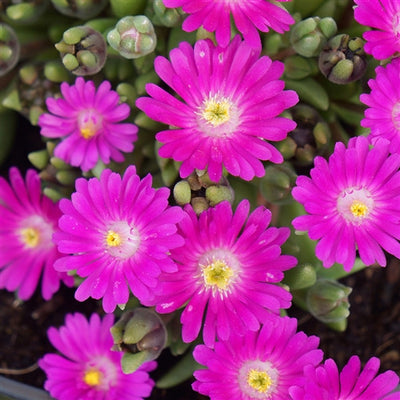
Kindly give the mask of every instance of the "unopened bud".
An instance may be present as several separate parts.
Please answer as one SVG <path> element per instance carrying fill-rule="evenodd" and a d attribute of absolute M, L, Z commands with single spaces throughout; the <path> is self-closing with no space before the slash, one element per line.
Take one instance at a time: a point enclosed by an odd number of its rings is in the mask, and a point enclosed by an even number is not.
<path fill-rule="evenodd" d="M 234 194 L 232 188 L 222 185 L 214 185 L 206 188 L 206 198 L 211 206 L 214 206 L 223 201 L 229 201 L 232 205 L 234 198 Z"/>
<path fill-rule="evenodd" d="M 127 16 L 119 20 L 114 29 L 111 30 L 107 35 L 107 40 L 111 46 L 125 58 L 132 59 L 144 56 L 154 51 L 157 42 L 157 38 L 151 21 L 145 15 L 139 15 L 135 16 Z"/>
<path fill-rule="evenodd" d="M 178 205 L 182 205 L 189 204 L 191 199 L 191 189 L 189 184 L 187 180 L 183 180 L 176 183 L 173 189 L 173 195 L 175 200 Z"/>
<path fill-rule="evenodd" d="M 31 22 L 41 15 L 46 9 L 48 4 L 48 0 L 28 0 L 24 1 L 12 2 L 18 4 L 10 4 L 5 7 L 5 12 L 8 18 L 13 21 L 18 22 Z M 10 3 L 9 1 L 4 3 Z"/>
<path fill-rule="evenodd" d="M 364 42 L 361 38 L 350 38 L 350 36 L 345 34 L 341 34 L 330 39 L 326 47 L 320 54 L 319 59 L 319 68 L 322 74 L 330 81 L 337 84 L 346 84 L 352 82 L 361 78 L 365 72 L 367 67 L 367 64 L 363 48 Z"/>
<path fill-rule="evenodd" d="M 106 49 L 107 48 L 106 43 L 102 35 L 97 31 L 87 26 L 76 26 L 65 31 L 63 35 L 63 39 L 55 45 L 56 48 L 60 53 L 64 66 L 74 74 L 82 76 L 95 74 L 101 70 L 105 63 L 107 54 Z"/>
<path fill-rule="evenodd" d="M 341 284 L 335 280 L 325 279 L 319 279 L 313 286 L 308 289 L 307 294 L 306 301 L 309 312 L 315 317 L 325 323 L 334 323 L 347 318 L 350 314 L 349 309 L 350 306 L 348 298 L 352 290 L 351 288 Z"/>
<path fill-rule="evenodd" d="M 337 28 L 335 20 L 332 18 L 327 17 L 322 19 L 318 17 L 311 17 L 297 23 L 292 29 L 290 39 L 292 46 L 297 53 L 305 57 L 313 57 L 317 56 L 325 45 L 328 39 L 337 32 Z"/>
<path fill-rule="evenodd" d="M 125 312 L 120 319 L 114 325 L 110 330 L 114 340 L 114 345 L 113 350 L 122 351 L 125 353 L 121 361 L 121 367 L 125 373 L 133 373 L 143 362 L 153 360 L 157 358 L 166 345 L 167 335 L 166 327 L 160 317 L 153 311 L 149 309 L 140 307 L 131 311 Z"/>
<path fill-rule="evenodd" d="M 89 19 L 95 16 L 101 12 L 109 2 L 106 0 L 51 0 L 54 7 L 61 13 L 65 15 L 77 18 L 84 19 Z"/>
<path fill-rule="evenodd" d="M 20 45 L 16 34 L 13 28 L 6 24 L 0 22 L 0 76 L 4 75 L 8 72 L 15 66 L 18 61 L 20 52 Z"/>
<path fill-rule="evenodd" d="M 153 0 L 153 8 L 155 15 L 157 18 L 159 23 L 167 27 L 174 27 L 180 25 L 182 22 L 182 18 L 184 14 L 180 8 L 168 8 L 164 6 L 163 0 Z"/>
<path fill-rule="evenodd" d="M 316 271 L 313 265 L 309 264 L 300 264 L 295 267 L 296 268 L 292 268 L 284 273 L 285 277 L 283 283 L 289 286 L 291 290 L 297 290 L 304 289 L 310 287 L 315 284 L 317 278 Z"/>

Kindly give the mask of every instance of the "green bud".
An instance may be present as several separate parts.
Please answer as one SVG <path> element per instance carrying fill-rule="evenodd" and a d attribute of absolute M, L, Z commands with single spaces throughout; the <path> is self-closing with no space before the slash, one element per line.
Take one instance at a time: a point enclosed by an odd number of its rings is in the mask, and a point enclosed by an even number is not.
<path fill-rule="evenodd" d="M 349 309 L 350 306 L 348 298 L 352 290 L 351 288 L 341 284 L 335 280 L 323 279 L 319 279 L 313 286 L 308 289 L 306 299 L 307 306 L 310 313 L 315 317 L 323 322 L 328 323 L 338 322 L 339 321 L 347 318 L 350 314 Z"/>
<path fill-rule="evenodd" d="M 230 202 L 232 205 L 234 198 L 234 194 L 231 188 L 227 186 L 219 185 L 214 185 L 206 188 L 206 198 L 211 206 L 214 206 L 221 202 L 226 200 Z"/>
<path fill-rule="evenodd" d="M 153 311 L 149 309 L 140 307 L 131 311 L 125 312 L 120 319 L 114 325 L 111 329 L 111 333 L 113 337 L 114 343 L 113 350 L 125 352 L 124 353 L 125 361 L 121 363 L 125 373 L 130 373 L 137 369 L 143 362 L 153 360 L 157 358 L 166 345 L 167 335 L 166 327 L 160 317 Z M 130 353 L 131 356 L 125 355 Z"/>
<path fill-rule="evenodd" d="M 28 154 L 28 158 L 32 165 L 40 170 L 44 169 L 47 165 L 49 161 L 49 155 L 48 151 L 45 149 L 43 150 L 36 151 Z"/>
<path fill-rule="evenodd" d="M 138 15 L 143 13 L 146 4 L 146 0 L 110 0 L 110 3 L 112 12 L 116 17 L 121 18 L 128 15 Z"/>
<path fill-rule="evenodd" d="M 209 205 L 207 201 L 204 197 L 193 197 L 191 203 L 193 209 L 197 215 L 200 215 L 201 213 L 209 208 Z"/>
<path fill-rule="evenodd" d="M 117 93 L 120 95 L 120 101 L 128 104 L 131 108 L 135 108 L 135 103 L 137 96 L 135 88 L 131 85 L 127 83 L 120 83 L 116 88 Z"/>
<path fill-rule="evenodd" d="M 297 53 L 305 57 L 314 57 L 318 55 L 330 37 L 336 33 L 337 29 L 335 21 L 331 18 L 325 18 L 321 20 L 319 17 L 310 17 L 295 24 L 291 31 L 290 41 L 292 46 Z"/>
<path fill-rule="evenodd" d="M 287 138 L 275 144 L 275 145 L 286 161 L 287 160 L 288 160 L 295 156 L 296 151 L 297 149 L 297 145 L 295 141 L 291 137 L 287 137 Z"/>
<path fill-rule="evenodd" d="M 44 71 L 44 76 L 49 80 L 53 82 L 59 83 L 68 81 L 69 79 L 69 74 L 63 66 L 61 62 L 59 61 L 49 61 L 45 64 Z"/>
<path fill-rule="evenodd" d="M 17 111 L 21 111 L 22 107 L 20 97 L 17 89 L 14 88 L 8 92 L 4 97 L 2 101 L 2 105 L 7 108 Z"/>
<path fill-rule="evenodd" d="M 56 202 L 65 197 L 60 191 L 54 188 L 49 187 L 45 187 L 43 190 L 43 194 L 47 197 Z"/>
<path fill-rule="evenodd" d="M 151 21 L 145 15 L 139 15 L 135 16 L 128 16 L 119 20 L 116 25 L 107 35 L 107 40 L 113 49 L 117 50 L 124 58 L 132 59 L 144 56 L 154 51 L 157 42 L 157 38 Z"/>
<path fill-rule="evenodd" d="M 67 164 L 62 160 L 54 156 L 53 155 L 50 159 L 50 164 L 54 166 L 56 169 L 57 170 L 68 170 L 70 169 L 70 165 Z"/>
<path fill-rule="evenodd" d="M 363 48 L 363 40 L 359 38 L 350 38 L 350 36 L 345 34 L 335 36 L 329 40 L 326 48 L 321 53 L 319 57 L 319 68 L 322 74 L 333 83 L 340 84 L 346 84 L 360 79 L 366 71 L 367 65 L 365 54 Z"/>
<path fill-rule="evenodd" d="M 61 13 L 65 15 L 77 18 L 84 19 L 89 19 L 94 17 L 98 14 L 104 9 L 108 2 L 107 0 L 51 0 L 54 7 Z"/>
<path fill-rule="evenodd" d="M 291 191 L 295 183 L 297 176 L 290 164 L 286 162 L 282 164 L 276 165 L 269 165 L 265 170 L 265 175 L 259 180 L 259 186 L 262 196 L 268 201 L 275 204 L 284 204 L 287 202 L 291 201 Z"/>
<path fill-rule="evenodd" d="M 82 76 L 95 74 L 101 70 L 105 64 L 107 53 L 107 48 L 106 43 L 102 35 L 97 31 L 88 26 L 76 26 L 65 31 L 63 35 L 63 39 L 55 45 L 56 48 L 60 53 L 64 66 L 74 74 Z"/>
<path fill-rule="evenodd" d="M 16 34 L 13 28 L 6 24 L 0 22 L 0 76 L 4 75 L 12 69 L 17 63 L 19 59 L 20 49 L 20 45 Z"/>
<path fill-rule="evenodd" d="M 317 278 L 316 271 L 313 265 L 309 264 L 301 264 L 285 272 L 285 277 L 283 283 L 289 286 L 291 290 L 297 290 L 304 289 L 310 287 L 315 284 Z"/>
<path fill-rule="evenodd" d="M 189 204 L 191 199 L 191 190 L 188 181 L 184 180 L 183 180 L 176 183 L 173 189 L 173 195 L 175 200 L 177 204 L 183 206 L 181 205 Z"/>
<path fill-rule="evenodd" d="M 7 7 L 5 11 L 8 18 L 13 21 L 18 22 L 31 22 L 41 15 L 46 9 L 48 4 L 47 0 L 32 0 L 28 1 L 21 1 L 16 4 L 12 4 Z"/>
<path fill-rule="evenodd" d="M 63 185 L 68 186 L 74 186 L 75 182 L 79 175 L 71 170 L 62 170 L 57 172 L 56 173 L 56 177 L 57 181 Z"/>
<path fill-rule="evenodd" d="M 180 8 L 166 8 L 164 5 L 162 0 L 153 0 L 153 9 L 156 16 L 161 24 L 167 27 L 171 27 L 180 26 L 182 22 L 182 18 L 184 14 Z"/>
<path fill-rule="evenodd" d="M 298 55 L 288 56 L 284 61 L 285 67 L 285 76 L 290 79 L 302 79 L 314 73 L 315 69 L 313 65 L 314 60 L 308 59 Z"/>

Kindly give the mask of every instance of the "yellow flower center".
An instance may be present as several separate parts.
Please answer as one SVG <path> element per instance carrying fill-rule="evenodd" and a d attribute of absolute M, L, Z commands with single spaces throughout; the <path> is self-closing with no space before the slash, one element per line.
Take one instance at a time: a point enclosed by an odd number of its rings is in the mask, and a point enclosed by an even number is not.
<path fill-rule="evenodd" d="M 80 132 L 83 138 L 88 140 L 89 139 L 96 135 L 97 131 L 97 127 L 91 122 L 89 122 L 80 128 Z"/>
<path fill-rule="evenodd" d="M 20 231 L 22 240 L 27 247 L 33 248 L 39 245 L 40 239 L 40 234 L 38 230 L 34 228 L 30 227 L 29 228 L 25 228 Z"/>
<path fill-rule="evenodd" d="M 117 232 L 110 230 L 107 233 L 106 238 L 106 242 L 109 247 L 115 247 L 120 246 L 122 242 L 122 238 L 121 237 Z"/>
<path fill-rule="evenodd" d="M 368 213 L 369 210 L 366 204 L 360 201 L 356 200 L 351 204 L 350 209 L 350 210 L 353 216 L 356 217 L 360 218 L 365 217 Z"/>
<path fill-rule="evenodd" d="M 211 98 L 204 101 L 204 106 L 202 116 L 207 122 L 211 124 L 215 127 L 220 125 L 230 120 L 230 116 L 231 102 L 227 99 L 223 98 L 217 102 L 215 98 Z"/>
<path fill-rule="evenodd" d="M 87 371 L 86 371 L 84 375 L 83 379 L 86 384 L 90 386 L 98 386 L 101 382 L 102 374 L 99 370 L 95 369 L 91 369 Z"/>
<path fill-rule="evenodd" d="M 233 270 L 222 261 L 220 260 L 216 260 L 207 266 L 203 269 L 203 273 L 204 281 L 207 286 L 215 286 L 219 288 L 217 289 L 225 290 L 228 286 L 233 275 Z"/>
<path fill-rule="evenodd" d="M 260 393 L 266 393 L 269 389 L 273 383 L 273 382 L 270 376 L 265 371 L 254 369 L 250 369 L 250 370 L 247 377 L 247 382 L 249 386 Z"/>

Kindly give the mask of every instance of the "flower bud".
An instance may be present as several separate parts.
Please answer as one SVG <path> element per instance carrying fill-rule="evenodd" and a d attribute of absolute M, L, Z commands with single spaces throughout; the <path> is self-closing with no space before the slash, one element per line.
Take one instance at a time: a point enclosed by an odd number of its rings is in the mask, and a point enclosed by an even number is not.
<path fill-rule="evenodd" d="M 114 325 L 110 330 L 114 340 L 114 345 L 113 350 L 125 352 L 121 362 L 122 369 L 124 373 L 133 373 L 143 362 L 153 360 L 157 358 L 166 345 L 167 335 L 166 327 L 160 317 L 153 311 L 149 309 L 140 307 L 131 311 L 125 312 L 120 319 Z"/>
<path fill-rule="evenodd" d="M 145 15 L 138 15 L 136 16 L 127 16 L 119 20 L 114 28 L 107 35 L 107 40 L 109 44 L 125 58 L 132 59 L 144 56 L 154 51 L 157 42 L 157 38 L 151 21 Z"/>
<path fill-rule="evenodd" d="M 74 74 L 82 76 L 95 74 L 101 70 L 105 64 L 107 53 L 107 48 L 105 40 L 101 34 L 88 26 L 77 26 L 71 28 L 64 32 L 62 40 L 55 45 L 56 48 L 60 53 L 64 66 Z"/>
<path fill-rule="evenodd" d="M 168 8 L 163 4 L 163 0 L 153 0 L 153 8 L 155 15 L 155 21 L 159 24 L 167 27 L 171 27 L 180 26 L 182 22 L 182 18 L 184 14 L 180 8 Z"/>
<path fill-rule="evenodd" d="M 191 189 L 189 184 L 187 180 L 183 180 L 176 183 L 173 189 L 173 195 L 175 200 L 177 204 L 183 206 L 181 205 L 189 204 L 191 199 Z"/>
<path fill-rule="evenodd" d="M 283 204 L 292 201 L 291 195 L 291 191 L 295 184 L 297 175 L 290 164 L 286 162 L 282 164 L 276 165 L 268 165 L 265 170 L 265 175 L 260 179 L 259 184 L 260 191 L 263 196 L 268 202 L 276 204 Z"/>
<path fill-rule="evenodd" d="M 61 13 L 65 15 L 81 19 L 89 19 L 95 16 L 101 12 L 109 2 L 106 0 L 51 0 L 54 7 Z"/>
<path fill-rule="evenodd" d="M 206 188 L 206 191 L 205 195 L 208 202 L 210 206 L 214 206 L 223 201 L 227 201 L 231 203 L 232 204 L 234 200 L 234 193 L 231 187 L 222 185 L 213 185 Z"/>
<path fill-rule="evenodd" d="M 304 289 L 310 287 L 315 284 L 317 277 L 315 267 L 312 265 L 307 263 L 305 264 L 300 264 L 284 273 L 285 276 L 283 282 L 284 284 L 289 286 L 291 290 L 297 290 Z"/>
<path fill-rule="evenodd" d="M 325 323 L 335 323 L 345 319 L 349 316 L 350 312 L 349 311 L 350 304 L 348 298 L 352 290 L 351 288 L 341 284 L 335 280 L 325 279 L 319 279 L 313 286 L 308 289 L 306 299 L 307 308 L 314 317 Z"/>
<path fill-rule="evenodd" d="M 16 34 L 14 30 L 8 25 L 0 22 L 0 76 L 4 75 L 12 69 L 17 63 L 19 58 L 20 50 L 20 45 Z"/>
<path fill-rule="evenodd" d="M 334 35 L 337 31 L 336 21 L 332 18 L 328 18 L 311 17 L 304 20 L 300 21 L 292 28 L 291 32 L 290 41 L 293 48 L 297 53 L 305 57 L 313 57 L 317 56 L 325 45 L 328 39 Z"/>
<path fill-rule="evenodd" d="M 319 68 L 322 74 L 330 81 L 337 84 L 346 84 L 352 82 L 361 78 L 366 71 L 367 65 L 365 54 L 363 49 L 364 41 L 360 38 L 350 38 L 350 36 L 346 34 L 341 34 L 330 39 L 327 45 L 320 54 L 319 59 Z"/>
<path fill-rule="evenodd" d="M 11 2 L 5 2 L 9 5 L 1 5 L 0 9 L 4 9 L 5 13 L 10 20 L 17 22 L 31 22 L 41 15 L 46 9 L 48 4 L 48 0 L 28 0 L 26 1 L 22 1 L 14 2 L 18 4 L 9 4 Z"/>

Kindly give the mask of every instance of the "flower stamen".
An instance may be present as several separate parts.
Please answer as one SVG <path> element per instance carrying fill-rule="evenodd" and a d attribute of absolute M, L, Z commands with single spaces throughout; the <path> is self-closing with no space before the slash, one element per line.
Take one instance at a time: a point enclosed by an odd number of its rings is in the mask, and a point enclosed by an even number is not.
<path fill-rule="evenodd" d="M 268 374 L 267 372 L 261 370 L 255 369 L 251 369 L 248 373 L 247 380 L 248 385 L 253 389 L 260 393 L 267 393 L 267 392 L 273 383 L 272 379 L 271 378 Z"/>
<path fill-rule="evenodd" d="M 221 290 L 226 290 L 231 282 L 231 279 L 234 273 L 232 269 L 223 261 L 219 260 L 215 260 L 210 264 L 203 268 L 203 275 L 204 281 L 206 286 L 210 287 L 215 287 Z"/>
<path fill-rule="evenodd" d="M 203 110 L 201 114 L 204 119 L 209 123 L 215 127 L 225 123 L 229 121 L 231 116 L 231 103 L 228 99 L 224 98 L 217 100 L 212 97 L 204 101 Z"/>
<path fill-rule="evenodd" d="M 369 210 L 366 204 L 360 201 L 356 200 L 351 204 L 350 209 L 350 210 L 353 216 L 358 218 L 362 218 L 366 216 L 368 214 Z"/>
<path fill-rule="evenodd" d="M 112 230 L 109 230 L 107 233 L 106 238 L 106 242 L 109 247 L 116 247 L 121 245 L 122 241 L 122 239 L 120 235 L 116 232 Z"/>
<path fill-rule="evenodd" d="M 25 228 L 20 231 L 21 237 L 23 242 L 26 246 L 30 248 L 34 248 L 38 246 L 40 241 L 40 233 L 37 229 L 30 227 L 29 228 Z"/>
<path fill-rule="evenodd" d="M 100 385 L 102 378 L 102 374 L 99 370 L 95 369 L 90 369 L 85 372 L 83 379 L 86 384 L 93 387 L 96 386 Z"/>

